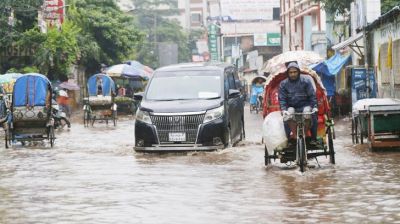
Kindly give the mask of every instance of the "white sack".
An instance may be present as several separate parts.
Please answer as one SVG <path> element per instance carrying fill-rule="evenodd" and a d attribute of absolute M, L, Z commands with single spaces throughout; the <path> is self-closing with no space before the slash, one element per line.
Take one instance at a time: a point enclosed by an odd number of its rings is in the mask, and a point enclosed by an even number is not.
<path fill-rule="evenodd" d="M 286 147 L 288 139 L 287 138 L 284 127 L 283 118 L 280 111 L 276 111 L 269 114 L 266 117 L 263 123 L 263 139 L 266 146 L 270 155 L 272 155 L 275 149 L 279 148 Z"/>

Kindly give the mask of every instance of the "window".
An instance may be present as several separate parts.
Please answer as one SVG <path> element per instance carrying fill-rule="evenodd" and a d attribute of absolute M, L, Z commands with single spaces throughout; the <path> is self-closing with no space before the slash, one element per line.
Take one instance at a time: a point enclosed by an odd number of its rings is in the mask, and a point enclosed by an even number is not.
<path fill-rule="evenodd" d="M 201 13 L 192 13 L 191 16 L 191 22 L 194 23 L 201 23 L 202 18 L 201 17 Z"/>
<path fill-rule="evenodd" d="M 228 77 L 229 89 L 236 89 L 235 80 L 233 74 L 230 72 L 229 71 Z"/>
<path fill-rule="evenodd" d="M 280 8 L 279 7 L 277 8 L 273 8 L 273 20 L 280 20 Z"/>

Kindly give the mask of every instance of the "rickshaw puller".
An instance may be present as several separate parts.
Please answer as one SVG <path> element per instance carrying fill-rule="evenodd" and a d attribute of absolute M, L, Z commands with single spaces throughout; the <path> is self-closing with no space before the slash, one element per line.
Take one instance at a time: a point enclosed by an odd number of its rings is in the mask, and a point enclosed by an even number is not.
<path fill-rule="evenodd" d="M 305 130 L 306 136 L 309 132 L 311 122 L 311 136 L 305 137 L 310 144 L 316 144 L 317 120 L 316 112 L 318 112 L 317 103 L 316 92 L 312 82 L 311 78 L 304 75 L 301 75 L 299 65 L 295 62 L 291 62 L 287 67 L 286 73 L 288 77 L 280 83 L 278 98 L 279 96 L 279 102 L 283 117 L 283 120 L 285 124 L 285 130 L 289 140 L 289 143 L 295 144 L 297 135 L 297 124 L 294 118 L 294 113 L 308 113 L 312 112 L 313 116 L 307 115 L 303 115 L 306 120 L 305 125 Z"/>

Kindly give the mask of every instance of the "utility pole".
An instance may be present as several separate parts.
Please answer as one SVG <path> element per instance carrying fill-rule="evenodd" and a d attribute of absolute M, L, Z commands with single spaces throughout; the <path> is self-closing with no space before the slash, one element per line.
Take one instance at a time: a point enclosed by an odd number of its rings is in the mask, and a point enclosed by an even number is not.
<path fill-rule="evenodd" d="M 364 62 L 366 73 L 366 97 L 369 98 L 370 96 L 370 83 L 368 59 L 368 53 L 367 34 L 367 29 L 366 31 L 367 25 L 367 15 L 366 17 L 367 12 L 367 8 L 366 1 L 364 0 L 363 3 L 364 19 L 363 23 L 363 27 L 364 37 L 363 35 L 364 43 Z"/>

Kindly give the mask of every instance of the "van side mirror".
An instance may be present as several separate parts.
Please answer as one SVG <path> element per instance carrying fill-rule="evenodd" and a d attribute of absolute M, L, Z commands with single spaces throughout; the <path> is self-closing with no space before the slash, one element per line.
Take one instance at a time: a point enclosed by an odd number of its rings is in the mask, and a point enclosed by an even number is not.
<path fill-rule="evenodd" d="M 240 91 L 235 89 L 229 89 L 229 93 L 228 98 L 235 98 L 240 96 Z"/>
<path fill-rule="evenodd" d="M 142 101 L 144 94 L 144 92 L 138 92 L 140 93 L 135 93 L 134 96 L 134 100 L 137 101 Z"/>

